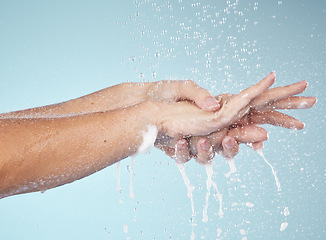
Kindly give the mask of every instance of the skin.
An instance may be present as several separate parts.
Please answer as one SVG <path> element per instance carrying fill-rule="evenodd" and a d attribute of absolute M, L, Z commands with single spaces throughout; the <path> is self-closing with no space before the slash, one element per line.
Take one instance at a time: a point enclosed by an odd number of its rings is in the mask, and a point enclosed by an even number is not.
<path fill-rule="evenodd" d="M 190 157 L 190 144 L 187 140 L 193 138 L 191 142 L 197 145 L 198 157 L 203 163 L 210 157 L 210 148 L 218 148 L 217 144 L 222 138 L 222 148 L 226 153 L 231 152 L 230 141 L 236 146 L 242 142 L 251 142 L 249 136 L 254 138 L 255 132 L 264 131 L 257 127 L 240 125 L 247 118 L 254 119 L 254 123 L 266 123 L 265 118 L 260 117 L 264 112 L 257 108 L 252 108 L 253 101 L 266 93 L 268 88 L 274 83 L 275 74 L 271 73 L 259 83 L 224 101 L 219 102 L 206 90 L 199 87 L 191 81 L 164 81 L 155 83 L 137 84 L 121 84 L 83 97 L 58 104 L 0 115 L 0 198 L 12 195 L 36 191 L 42 191 L 74 181 L 89 175 L 134 154 L 142 142 L 142 133 L 146 130 L 148 125 L 155 125 L 158 130 L 157 144 L 162 148 L 171 147 L 172 140 L 177 142 L 177 155 L 184 156 L 187 151 Z M 264 141 L 257 134 L 254 142 Z M 269 95 L 265 96 L 272 101 L 280 101 Z M 296 106 L 290 98 L 291 105 Z M 257 106 L 262 107 L 260 102 Z"/>
<path fill-rule="evenodd" d="M 310 108 L 315 105 L 317 99 L 314 97 L 302 97 L 292 96 L 304 92 L 308 85 L 307 81 L 302 81 L 297 83 L 286 86 L 266 90 L 264 93 L 254 98 L 250 103 L 248 112 L 241 119 L 234 123 L 227 129 L 223 129 L 213 133 L 205 137 L 201 136 L 192 137 L 189 139 L 182 139 L 178 141 L 174 139 L 170 139 L 163 144 L 165 145 L 158 144 L 159 148 L 166 152 L 167 155 L 174 158 L 179 162 L 185 163 L 193 157 L 200 163 L 204 165 L 215 157 L 215 152 L 219 153 L 227 159 L 232 158 L 239 152 L 239 143 L 244 143 L 249 144 L 254 150 L 264 147 L 262 142 L 268 140 L 268 133 L 262 128 L 255 125 L 269 124 L 286 128 L 301 130 L 305 125 L 300 121 L 287 115 L 274 110 L 277 109 L 301 109 Z M 221 105 L 228 103 L 235 95 L 227 94 L 217 96 Z"/>

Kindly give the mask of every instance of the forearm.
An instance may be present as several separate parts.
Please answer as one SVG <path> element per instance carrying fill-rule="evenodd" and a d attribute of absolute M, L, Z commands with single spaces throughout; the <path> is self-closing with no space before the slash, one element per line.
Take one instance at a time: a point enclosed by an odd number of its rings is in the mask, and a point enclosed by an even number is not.
<path fill-rule="evenodd" d="M 151 94 L 150 93 L 155 83 L 122 83 L 81 97 L 64 102 L 56 104 L 28 109 L 9 113 L 0 114 L 0 119 L 11 118 L 50 118 L 70 115 L 74 115 L 97 112 L 102 112 L 126 107 L 134 105 L 150 99 Z"/>
<path fill-rule="evenodd" d="M 147 130 L 147 126 L 156 124 L 150 115 L 155 107 L 152 103 L 145 102 L 125 109 L 60 118 L 36 119 L 6 119 L 0 120 L 0 144 L 1 148 L 0 163 L 0 198 L 11 195 L 35 191 L 42 191 L 74 181 L 89 175 L 135 153 L 143 140 L 142 133 Z"/>

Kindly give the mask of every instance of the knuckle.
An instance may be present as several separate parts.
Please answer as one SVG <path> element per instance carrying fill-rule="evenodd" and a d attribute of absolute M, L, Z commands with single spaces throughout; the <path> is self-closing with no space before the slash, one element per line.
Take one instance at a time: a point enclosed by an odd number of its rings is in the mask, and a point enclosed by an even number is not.
<path fill-rule="evenodd" d="M 192 80 L 185 80 L 182 82 L 186 85 L 190 85 L 193 86 L 198 85 Z"/>

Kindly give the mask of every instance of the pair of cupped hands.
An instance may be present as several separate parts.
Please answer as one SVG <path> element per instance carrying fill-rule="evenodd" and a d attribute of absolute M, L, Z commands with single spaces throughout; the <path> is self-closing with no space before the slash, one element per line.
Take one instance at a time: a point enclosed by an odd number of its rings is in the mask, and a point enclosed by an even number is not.
<path fill-rule="evenodd" d="M 242 91 L 238 94 L 224 94 L 214 97 L 210 93 L 209 91 L 200 87 L 192 81 L 174 81 L 158 82 L 149 94 L 152 100 L 162 101 L 171 106 L 165 114 L 164 119 L 161 123 L 163 131 L 158 135 L 155 146 L 163 151 L 179 163 L 184 163 L 193 158 L 198 162 L 203 165 L 211 162 L 217 152 L 227 159 L 233 158 L 238 152 L 240 143 L 244 143 L 250 146 L 255 150 L 262 149 L 264 141 L 268 140 L 268 134 L 266 130 L 258 125 L 269 124 L 286 128 L 299 130 L 304 127 L 304 123 L 286 114 L 276 111 L 276 109 L 304 109 L 312 107 L 318 100 L 314 97 L 294 96 L 305 91 L 308 85 L 307 81 L 303 81 L 282 87 L 270 88 L 275 81 L 276 76 L 273 71 L 262 80 L 256 84 Z"/>

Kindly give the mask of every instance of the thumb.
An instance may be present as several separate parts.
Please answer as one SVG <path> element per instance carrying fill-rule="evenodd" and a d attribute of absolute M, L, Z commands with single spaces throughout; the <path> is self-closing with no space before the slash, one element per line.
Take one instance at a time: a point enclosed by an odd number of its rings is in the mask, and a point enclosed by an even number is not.
<path fill-rule="evenodd" d="M 200 108 L 206 111 L 212 112 L 220 109 L 220 105 L 217 99 L 211 95 L 211 93 L 206 89 L 202 88 L 195 83 L 195 82 L 188 80 L 189 81 L 184 81 L 180 82 L 179 89 L 178 88 L 179 98 L 180 98 L 184 100 L 190 100 L 194 102 Z"/>

